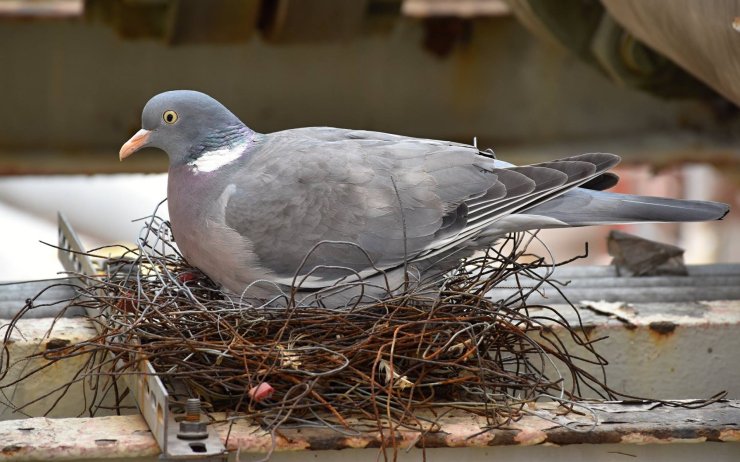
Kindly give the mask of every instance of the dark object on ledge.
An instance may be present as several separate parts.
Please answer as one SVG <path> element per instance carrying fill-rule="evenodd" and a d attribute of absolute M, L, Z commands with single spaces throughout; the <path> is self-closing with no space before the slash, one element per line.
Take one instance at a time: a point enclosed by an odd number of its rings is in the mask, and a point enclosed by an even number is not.
<path fill-rule="evenodd" d="M 676 246 L 646 239 L 623 232 L 612 230 L 608 237 L 608 252 L 613 258 L 612 263 L 616 268 L 618 276 L 688 276 L 688 272 L 683 259 L 684 250 Z"/>

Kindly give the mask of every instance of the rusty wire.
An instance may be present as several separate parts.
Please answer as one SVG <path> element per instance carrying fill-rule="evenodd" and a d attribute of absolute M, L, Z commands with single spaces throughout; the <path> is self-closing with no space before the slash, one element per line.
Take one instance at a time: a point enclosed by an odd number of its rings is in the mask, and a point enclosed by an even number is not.
<path fill-rule="evenodd" d="M 113 395 L 117 411 L 126 392 L 116 378 L 137 372 L 137 358 L 148 358 L 178 403 L 192 396 L 202 398 L 209 410 L 239 413 L 268 430 L 303 426 L 326 427 L 348 435 L 360 431 L 390 432 L 398 428 L 434 430 L 437 417 L 454 408 L 485 416 L 489 428 L 501 427 L 527 413 L 527 404 L 543 399 L 559 400 L 568 410 L 588 392 L 605 399 L 625 397 L 606 386 L 605 361 L 579 321 L 572 325 L 558 308 L 527 304 L 528 295 L 547 286 L 559 291 L 559 284 L 551 279 L 553 261 L 528 252 L 537 234 L 512 234 L 480 256 L 463 261 L 454 271 L 435 279 L 407 285 L 398 295 L 368 304 L 350 304 L 342 309 L 300 305 L 292 291 L 284 307 L 259 306 L 229 295 L 183 259 L 173 245 L 168 222 L 153 215 L 144 226 L 138 248 L 125 248 L 121 257 L 105 260 L 105 273 L 87 280 L 87 285 L 75 287 L 75 297 L 60 302 L 59 318 L 71 307 L 93 308 L 100 314 L 91 320 L 103 327 L 100 334 L 84 341 L 20 358 L 10 358 L 7 344 L 19 318 L 39 305 L 31 298 L 7 328 L 0 363 L 0 383 L 13 364 L 41 357 L 47 360 L 0 386 L 0 392 L 31 378 L 57 361 L 82 355 L 86 358 L 73 380 L 17 408 L 19 412 L 32 403 L 58 393 L 51 410 L 75 382 L 86 382 L 86 408 L 92 416 L 101 408 L 104 396 Z M 514 290 L 508 298 L 496 300 L 485 296 L 494 288 L 515 281 Z M 266 383 L 275 390 L 271 396 L 260 398 L 249 392 Z"/>

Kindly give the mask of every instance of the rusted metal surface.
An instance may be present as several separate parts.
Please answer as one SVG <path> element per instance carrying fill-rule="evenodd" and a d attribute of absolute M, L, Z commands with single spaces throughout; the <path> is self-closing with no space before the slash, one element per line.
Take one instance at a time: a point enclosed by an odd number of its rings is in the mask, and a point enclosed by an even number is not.
<path fill-rule="evenodd" d="M 546 403 L 531 407 L 528 415 L 504 429 L 485 431 L 485 420 L 454 410 L 437 420 L 440 427 L 421 436 L 417 431 L 398 430 L 392 436 L 357 432 L 346 429 L 341 433 L 326 429 L 283 429 L 274 437 L 243 420 L 237 420 L 231 425 L 225 422 L 214 425 L 222 440 L 231 451 L 265 453 L 274 445 L 276 451 L 344 449 L 353 448 L 377 448 L 383 445 L 401 448 L 420 448 L 554 445 L 585 444 L 630 444 L 663 443 L 740 442 L 740 401 L 727 401 L 713 404 L 701 409 L 672 408 L 649 402 L 627 403 L 591 403 L 578 408 L 584 415 L 572 413 L 563 416 L 555 405 Z M 114 416 L 101 418 L 55 419 L 37 418 L 0 423 L 0 460 L 29 460 L 151 457 L 160 451 L 140 416 Z M 224 415 L 215 415 L 215 419 L 223 419 Z"/>

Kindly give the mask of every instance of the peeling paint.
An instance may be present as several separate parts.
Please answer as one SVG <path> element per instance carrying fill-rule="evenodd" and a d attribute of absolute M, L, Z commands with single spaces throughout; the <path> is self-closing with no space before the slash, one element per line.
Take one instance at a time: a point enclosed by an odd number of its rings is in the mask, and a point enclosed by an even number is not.
<path fill-rule="evenodd" d="M 540 430 L 532 429 L 522 429 L 514 438 L 516 442 L 522 445 L 526 446 L 539 444 L 543 442 L 547 439 L 547 435 L 544 431 Z"/>
<path fill-rule="evenodd" d="M 481 429 L 480 423 L 462 420 L 463 421 L 453 421 L 452 425 L 445 426 L 444 431 L 446 434 L 444 438 L 446 445 L 450 447 L 473 446 L 488 446 L 495 438 L 495 432 L 486 432 L 480 433 Z M 471 438 L 470 435 L 474 435 L 479 432 L 479 434 Z"/>
<path fill-rule="evenodd" d="M 271 435 L 258 427 L 250 425 L 243 421 L 236 421 L 229 432 L 229 424 L 218 424 L 214 427 L 225 442 L 227 450 L 232 451 L 239 449 L 243 451 L 256 452 L 267 452 L 271 449 L 273 444 Z M 310 449 L 311 445 L 307 439 L 303 439 L 290 432 L 285 431 L 275 437 L 275 446 L 281 450 L 291 451 L 292 450 L 303 450 Z M 282 435 L 290 435 L 290 438 Z M 228 433 L 228 440 L 225 439 Z M 248 431 L 244 431 L 246 426 Z"/>
<path fill-rule="evenodd" d="M 345 437 L 345 443 L 347 448 L 363 448 L 367 447 L 368 442 L 366 439 L 355 437 Z"/>
<path fill-rule="evenodd" d="M 732 429 L 721 430 L 718 440 L 724 442 L 740 442 L 740 430 Z"/>

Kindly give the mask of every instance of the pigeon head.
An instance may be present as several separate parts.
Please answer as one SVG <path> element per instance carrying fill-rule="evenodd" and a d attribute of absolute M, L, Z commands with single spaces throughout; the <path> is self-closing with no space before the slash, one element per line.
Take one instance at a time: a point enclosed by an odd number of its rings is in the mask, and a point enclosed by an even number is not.
<path fill-rule="evenodd" d="M 142 114 L 142 128 L 121 147 L 119 154 L 120 161 L 144 147 L 159 148 L 168 154 L 171 166 L 197 160 L 204 153 L 225 148 L 230 148 L 243 142 L 252 132 L 232 113 L 218 101 L 203 93 L 187 90 L 177 90 L 161 93 L 151 98 L 144 107 Z"/>

